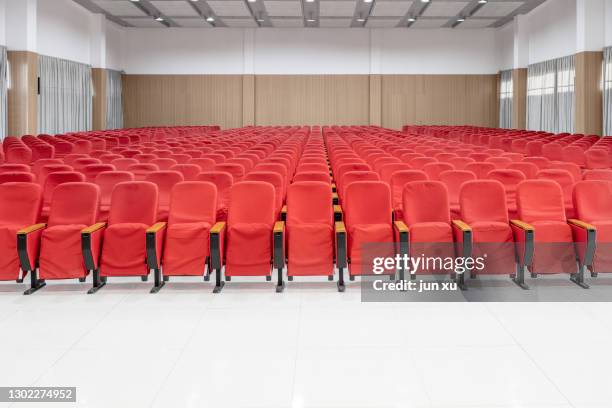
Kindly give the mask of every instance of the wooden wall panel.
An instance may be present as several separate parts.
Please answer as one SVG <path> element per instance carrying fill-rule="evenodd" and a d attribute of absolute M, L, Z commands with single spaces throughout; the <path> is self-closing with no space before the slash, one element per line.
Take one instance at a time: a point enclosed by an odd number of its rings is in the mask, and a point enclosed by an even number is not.
<path fill-rule="evenodd" d="M 107 125 L 106 121 L 107 107 L 106 95 L 107 91 L 107 73 L 106 69 L 96 68 L 92 68 L 92 79 L 94 94 L 92 108 L 92 126 L 93 130 L 105 130 Z"/>
<path fill-rule="evenodd" d="M 369 75 L 257 75 L 255 79 L 255 120 L 257 125 L 280 125 L 308 124 L 368 125 L 370 120 Z"/>
<path fill-rule="evenodd" d="M 19 136 L 26 134 L 38 134 L 38 128 L 38 54 L 27 51 L 8 51 L 8 60 L 11 68 L 10 73 L 10 77 L 11 87 L 8 91 L 8 135 Z"/>
<path fill-rule="evenodd" d="M 527 110 L 527 82 L 528 72 L 527 68 L 521 68 L 519 69 L 514 69 L 512 73 L 513 85 L 512 127 L 515 129 L 527 129 L 527 124 L 526 118 Z"/>
<path fill-rule="evenodd" d="M 575 133 L 602 135 L 603 129 L 603 107 L 602 109 L 603 98 L 601 86 L 603 53 L 596 50 L 596 52 L 584 52 L 576 54 L 575 88 L 576 96 L 576 112 Z"/>
<path fill-rule="evenodd" d="M 255 75 L 243 75 L 243 115 L 242 126 L 251 126 L 255 124 Z"/>
<path fill-rule="evenodd" d="M 498 126 L 497 103 L 497 75 L 384 75 L 382 79 L 382 126 L 390 128 L 399 129 L 406 124 L 441 125 L 472 125 L 494 127 Z"/>
<path fill-rule="evenodd" d="M 370 75 L 370 125 L 375 126 L 381 126 L 382 122 L 382 75 L 374 74 L 376 75 Z"/>
<path fill-rule="evenodd" d="M 232 128 L 242 126 L 243 118 L 243 79 L 241 75 L 123 75 L 124 118 L 125 127 L 187 125 L 219 125 L 223 128 Z"/>

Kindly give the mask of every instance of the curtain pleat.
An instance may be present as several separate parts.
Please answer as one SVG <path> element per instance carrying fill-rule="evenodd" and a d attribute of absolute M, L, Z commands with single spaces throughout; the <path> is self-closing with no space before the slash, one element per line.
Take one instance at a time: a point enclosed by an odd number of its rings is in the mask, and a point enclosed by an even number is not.
<path fill-rule="evenodd" d="M 91 67 L 87 65 L 65 60 L 41 55 L 39 60 L 40 93 L 39 97 L 38 122 L 39 133 L 54 134 L 92 130 L 92 113 L 93 95 L 91 75 Z"/>
<path fill-rule="evenodd" d="M 527 130 L 544 131 L 557 133 L 564 132 L 573 132 L 575 127 L 575 88 L 574 84 L 575 74 L 575 56 L 569 56 L 528 66 Z"/>
<path fill-rule="evenodd" d="M 604 75 L 603 98 L 603 110 L 604 108 L 603 117 L 604 123 L 603 125 L 604 135 L 612 135 L 612 47 L 605 48 L 603 53 L 604 61 Z"/>
<path fill-rule="evenodd" d="M 5 46 L 0 46 L 0 141 L 4 139 L 7 135 L 8 129 L 8 117 L 7 110 L 8 101 L 7 97 L 8 89 L 8 65 L 7 50 Z"/>
<path fill-rule="evenodd" d="M 107 124 L 107 129 L 118 129 L 123 128 L 123 118 L 122 95 L 122 76 L 121 72 L 112 70 L 107 70 L 107 116 L 106 120 Z"/>
<path fill-rule="evenodd" d="M 513 87 L 512 70 L 501 71 L 500 98 L 500 113 L 499 124 L 500 128 L 504 128 L 508 129 L 512 128 L 513 102 Z"/>

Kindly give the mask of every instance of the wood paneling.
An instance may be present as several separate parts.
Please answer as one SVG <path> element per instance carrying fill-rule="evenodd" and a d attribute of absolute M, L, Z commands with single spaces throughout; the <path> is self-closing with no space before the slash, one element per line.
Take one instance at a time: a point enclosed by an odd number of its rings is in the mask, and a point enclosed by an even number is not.
<path fill-rule="evenodd" d="M 8 51 L 8 59 L 10 66 L 10 80 L 11 86 L 8 92 L 8 135 L 13 135 L 20 136 L 26 134 L 37 134 L 38 130 L 38 54 L 26 51 Z"/>
<path fill-rule="evenodd" d="M 92 122 L 93 130 L 105 130 L 107 124 L 106 120 L 107 108 L 107 103 L 106 99 L 107 93 L 107 72 L 105 69 L 97 68 L 92 68 L 92 79 L 94 94 L 92 108 Z"/>
<path fill-rule="evenodd" d="M 243 118 L 243 79 L 241 75 L 123 75 L 124 122 L 126 127 L 189 125 L 219 125 L 223 128 L 232 128 L 242 126 Z"/>
<path fill-rule="evenodd" d="M 257 125 L 331 124 L 344 125 L 368 125 L 370 120 L 369 75 L 257 75 L 255 81 L 255 119 Z"/>
<path fill-rule="evenodd" d="M 441 125 L 471 125 L 493 127 L 498 126 L 497 104 L 497 75 L 383 75 L 382 80 L 382 126 L 390 128 L 399 129 L 406 124 Z"/>
<path fill-rule="evenodd" d="M 527 68 L 521 68 L 512 70 L 513 89 L 512 110 L 512 127 L 515 129 L 526 129 L 527 121 L 526 123 L 527 101 L 527 78 L 528 72 Z"/>
<path fill-rule="evenodd" d="M 242 126 L 251 126 L 255 124 L 255 75 L 243 75 L 243 93 L 242 97 L 243 99 L 243 115 Z"/>
<path fill-rule="evenodd" d="M 583 52 L 576 54 L 575 84 L 576 102 L 576 123 L 575 133 L 602 135 L 603 120 L 602 115 L 602 94 L 601 85 L 603 52 Z"/>
<path fill-rule="evenodd" d="M 373 75 L 370 75 L 370 125 L 377 126 L 381 126 L 382 122 L 382 76 L 377 74 Z"/>

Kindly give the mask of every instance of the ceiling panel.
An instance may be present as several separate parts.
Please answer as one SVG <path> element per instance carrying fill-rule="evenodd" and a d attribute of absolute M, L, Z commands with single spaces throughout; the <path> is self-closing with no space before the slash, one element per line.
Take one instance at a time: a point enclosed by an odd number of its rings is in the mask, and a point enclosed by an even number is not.
<path fill-rule="evenodd" d="M 161 28 L 165 28 L 165 26 L 161 23 L 156 21 L 152 18 L 124 18 L 123 20 L 135 27 L 141 27 L 146 28 L 150 27 Z"/>
<path fill-rule="evenodd" d="M 366 23 L 366 27 L 373 28 L 389 28 L 396 27 L 399 22 L 399 18 L 387 19 L 386 19 L 369 18 Z"/>
<path fill-rule="evenodd" d="M 352 20 L 353 19 L 347 18 L 342 19 L 321 18 L 319 23 L 320 27 L 331 28 L 349 28 L 351 24 Z"/>
<path fill-rule="evenodd" d="M 199 15 L 189 3 L 185 1 L 151 1 L 151 4 L 154 6 L 163 14 L 170 17 L 177 16 L 175 17 L 195 16 Z"/>
<path fill-rule="evenodd" d="M 213 27 L 202 18 L 175 18 L 171 19 L 180 26 L 182 27 L 197 28 L 211 28 Z"/>
<path fill-rule="evenodd" d="M 336 16 L 340 17 L 347 16 L 351 17 L 354 15 L 356 7 L 356 1 L 348 1 L 340 0 L 338 1 L 321 1 L 319 4 L 319 10 L 320 16 Z"/>
<path fill-rule="evenodd" d="M 146 14 L 137 7 L 131 2 L 127 1 L 105 0 L 94 0 L 93 3 L 109 13 L 116 16 L 145 16 Z"/>
<path fill-rule="evenodd" d="M 252 18 L 248 19 L 237 19 L 225 18 L 224 17 L 223 22 L 226 26 L 230 27 L 249 28 L 254 28 L 258 27 L 258 25 Z"/>
<path fill-rule="evenodd" d="M 382 0 L 375 3 L 371 15 L 374 16 L 397 16 L 398 18 L 404 16 L 408 11 L 412 5 L 412 1 L 386 1 Z"/>
<path fill-rule="evenodd" d="M 432 1 L 423 14 L 424 16 L 443 17 L 452 17 L 457 15 L 469 4 L 468 2 L 446 1 Z"/>
<path fill-rule="evenodd" d="M 412 24 L 411 28 L 439 28 L 441 27 L 448 22 L 448 19 L 418 19 L 417 21 Z"/>
<path fill-rule="evenodd" d="M 250 11 L 244 2 L 239 0 L 229 0 L 225 1 L 221 0 L 209 0 L 207 2 L 210 7 L 216 15 L 221 17 L 226 16 L 236 17 L 249 16 L 251 15 Z"/>
<path fill-rule="evenodd" d="M 271 19 L 273 27 L 303 27 L 304 23 L 303 19 L 299 18 L 299 19 L 295 18 L 292 18 L 288 19 Z"/>
<path fill-rule="evenodd" d="M 489 26 L 494 23 L 495 23 L 496 19 L 468 19 L 458 25 L 457 24 L 457 28 L 464 29 L 473 28 L 471 29 L 478 28 L 485 28 Z"/>
<path fill-rule="evenodd" d="M 302 16 L 302 6 L 300 1 L 281 1 L 277 0 L 275 1 L 266 1 L 264 2 L 268 15 L 273 16 Z"/>
<path fill-rule="evenodd" d="M 480 17 L 504 17 L 510 14 L 518 8 L 524 4 L 524 2 L 520 2 L 490 2 L 481 7 L 474 15 Z"/>

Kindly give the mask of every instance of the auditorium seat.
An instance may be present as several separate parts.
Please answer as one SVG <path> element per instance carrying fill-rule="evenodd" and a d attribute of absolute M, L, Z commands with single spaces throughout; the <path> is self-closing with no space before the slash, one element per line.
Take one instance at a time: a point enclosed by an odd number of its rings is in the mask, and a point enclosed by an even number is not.
<path fill-rule="evenodd" d="M 333 280 L 334 268 L 334 214 L 331 203 L 332 194 L 328 184 L 314 181 L 292 183 L 288 188 L 287 199 L 287 213 L 286 228 L 288 261 L 287 274 L 290 280 L 295 276 L 327 276 Z"/>
<path fill-rule="evenodd" d="M 235 183 L 239 182 L 243 179 L 245 175 L 245 171 L 243 166 L 238 164 L 226 163 L 221 163 L 223 164 L 218 164 L 214 166 L 214 171 L 221 172 L 225 172 L 231 174 Z"/>
<path fill-rule="evenodd" d="M 99 220 L 103 221 L 107 221 L 110 209 L 112 193 L 115 186 L 118 184 L 123 182 L 134 181 L 134 176 L 131 172 L 115 171 L 104 172 L 99 173 L 94 180 L 95 184 L 99 186 L 100 190 L 100 199 Z"/>
<path fill-rule="evenodd" d="M 158 212 L 156 216 L 156 220 L 167 221 L 168 217 L 170 202 L 172 188 L 177 184 L 184 181 L 184 177 L 180 172 L 168 170 L 169 171 L 154 171 L 147 174 L 144 180 L 152 183 L 157 186 L 157 190 Z"/>
<path fill-rule="evenodd" d="M 284 182 L 280 174 L 276 172 L 268 171 L 251 171 L 244 179 L 245 181 L 262 182 L 270 183 L 273 187 L 275 192 L 275 199 L 274 212 L 276 220 L 280 219 L 281 210 L 283 206 L 285 198 L 284 189 Z"/>
<path fill-rule="evenodd" d="M 612 162 L 610 160 L 610 154 L 607 150 L 596 148 L 585 151 L 586 165 L 587 169 L 605 169 L 610 168 Z"/>
<path fill-rule="evenodd" d="M 0 165 L 0 174 L 3 173 L 24 172 L 30 172 L 31 170 L 30 166 L 25 164 L 21 164 L 7 163 L 8 164 L 4 164 Z"/>
<path fill-rule="evenodd" d="M 442 172 L 455 170 L 454 166 L 448 163 L 435 162 L 437 163 L 430 163 L 423 166 L 422 169 L 428 176 L 429 180 L 439 180 L 439 177 Z"/>
<path fill-rule="evenodd" d="M 518 170 L 506 169 L 492 170 L 487 176 L 487 179 L 499 181 L 504 187 L 507 204 L 507 208 L 509 215 L 512 219 L 517 217 L 517 211 L 516 194 L 517 186 L 526 179 L 525 174 Z"/>
<path fill-rule="evenodd" d="M 331 187 L 331 182 L 331 178 L 328 172 L 304 171 L 295 174 L 293 178 L 293 183 L 308 181 L 314 181 L 323 182 L 327 184 L 327 185 Z"/>
<path fill-rule="evenodd" d="M 86 178 L 86 181 L 90 182 L 94 182 L 98 174 L 108 171 L 114 171 L 117 169 L 113 165 L 107 164 L 92 164 L 84 167 L 81 172 L 83 173 Z"/>
<path fill-rule="evenodd" d="M 537 175 L 537 179 L 544 179 L 551 180 L 559 184 L 562 190 L 563 194 L 566 216 L 568 218 L 574 218 L 573 197 L 574 179 L 569 171 L 554 169 L 548 169 L 546 170 L 541 170 Z"/>
<path fill-rule="evenodd" d="M 485 162 L 473 162 L 469 163 L 465 166 L 465 170 L 473 172 L 477 177 L 479 179 L 486 179 L 490 172 L 496 169 L 495 165 L 493 163 Z"/>
<path fill-rule="evenodd" d="M 144 181 L 150 173 L 160 171 L 158 166 L 154 164 L 148 163 L 136 163 L 138 164 L 133 164 L 129 166 L 125 170 L 134 174 L 136 181 Z M 116 168 L 119 170 L 119 167 Z"/>
<path fill-rule="evenodd" d="M 192 158 L 189 162 L 188 164 L 192 164 L 196 165 L 200 168 L 200 172 L 212 171 L 215 165 L 215 161 L 213 160 L 208 158 L 204 158 L 200 157 L 201 158 Z"/>
<path fill-rule="evenodd" d="M 81 172 L 61 171 L 49 174 L 45 179 L 43 191 L 43 204 L 41 216 L 41 220 L 46 221 L 49 213 L 53 192 L 57 186 L 64 183 L 75 182 L 86 182 L 85 177 Z"/>
<path fill-rule="evenodd" d="M 508 167 L 508 169 L 521 171 L 525 175 L 526 179 L 535 179 L 539 171 L 539 167 L 532 163 L 524 162 L 520 162 L 511 163 Z"/>
<path fill-rule="evenodd" d="M 155 274 L 155 283 L 151 293 L 157 292 L 171 276 L 205 276 L 206 281 L 210 272 L 206 273 L 206 266 L 209 261 L 210 249 L 209 237 L 211 229 L 216 224 L 217 198 L 217 192 L 214 184 L 200 181 L 189 181 L 176 184 L 172 189 L 170 197 L 170 208 L 167 226 L 165 228 L 165 234 L 157 233 L 147 233 L 148 264 Z M 161 278 L 163 270 L 163 281 Z"/>
<path fill-rule="evenodd" d="M 446 186 L 448 193 L 448 200 L 452 218 L 458 218 L 460 213 L 459 196 L 462 186 L 465 182 L 475 180 L 477 179 L 476 175 L 472 172 L 464 170 L 451 170 L 440 173 L 439 180 Z"/>
<path fill-rule="evenodd" d="M 37 181 L 35 175 L 29 172 L 4 172 L 0 174 L 0 184 L 8 183 L 13 182 L 28 182 L 33 183 Z"/>
<path fill-rule="evenodd" d="M 173 171 L 177 171 L 183 175 L 185 181 L 196 181 L 199 174 L 202 171 L 200 167 L 194 164 L 178 164 L 173 166 L 168 170 Z"/>
<path fill-rule="evenodd" d="M 132 158 L 119 158 L 117 159 L 111 160 L 110 164 L 114 165 L 118 171 L 129 171 L 128 168 L 133 165 L 139 164 L 137 160 Z"/>
<path fill-rule="evenodd" d="M 421 181 L 428 180 L 427 174 L 420 170 L 404 170 L 393 173 L 390 185 L 392 196 L 392 207 L 395 214 L 395 219 L 401 219 L 402 217 L 401 213 L 403 202 L 403 193 L 404 187 L 407 183 L 415 181 Z"/>
<path fill-rule="evenodd" d="M 153 183 L 140 181 L 118 183 L 112 193 L 110 213 L 108 223 L 99 223 L 82 230 L 82 241 L 83 252 L 86 268 L 93 272 L 93 286 L 88 293 L 95 293 L 106 284 L 106 277 L 140 276 L 144 281 L 148 278 L 149 270 L 146 261 L 146 232 L 156 221 L 158 198 L 157 186 Z"/>
<path fill-rule="evenodd" d="M 18 183 L 8 183 L 0 185 L 0 280 L 5 281 L 10 280 L 21 281 L 23 276 L 20 270 L 20 264 L 17 249 L 17 235 L 19 230 L 24 234 L 29 234 L 31 230 L 40 230 L 40 225 L 34 226 L 39 217 L 42 200 L 42 190 L 39 185 L 32 183 Z M 37 253 L 37 249 L 32 245 L 31 254 Z M 33 233 L 31 237 L 35 238 L 37 233 Z"/>
<path fill-rule="evenodd" d="M 342 187 L 338 190 L 339 196 L 342 201 L 345 196 L 346 190 L 350 184 L 355 182 L 362 181 L 380 181 L 379 175 L 375 172 L 371 171 L 351 171 L 343 174 L 339 184 Z"/>
<path fill-rule="evenodd" d="M 44 286 L 46 280 L 78 279 L 84 282 L 88 272 L 83 263 L 81 240 L 81 231 L 95 222 L 97 217 L 100 197 L 99 187 L 94 184 L 81 182 L 70 182 L 59 185 L 53 192 L 48 221 L 45 228 L 41 228 L 41 232 L 32 231 L 24 235 L 28 236 L 18 243 L 19 248 L 22 269 L 31 272 L 31 286 L 24 294 L 31 294 Z M 25 255 L 30 253 L 35 248 L 39 248 L 40 253 L 35 253 L 31 256 Z M 39 242 L 32 242 L 38 238 Z"/>
<path fill-rule="evenodd" d="M 219 221 L 227 221 L 228 210 L 229 206 L 231 189 L 234 184 L 232 174 L 225 172 L 211 171 L 209 172 L 203 172 L 198 175 L 198 181 L 204 181 L 213 183 L 217 189 L 217 212 L 216 219 Z"/>
<path fill-rule="evenodd" d="M 379 171 L 380 179 L 386 183 L 390 185 L 393 174 L 398 171 L 411 170 L 411 166 L 405 163 L 400 163 L 394 162 L 396 163 L 392 163 L 386 164 L 380 167 Z"/>
<path fill-rule="evenodd" d="M 600 180 L 607 181 L 611 183 L 612 183 L 612 170 L 610 169 L 597 169 L 593 170 L 589 170 L 585 171 L 584 176 L 583 175 L 584 180 Z"/>

